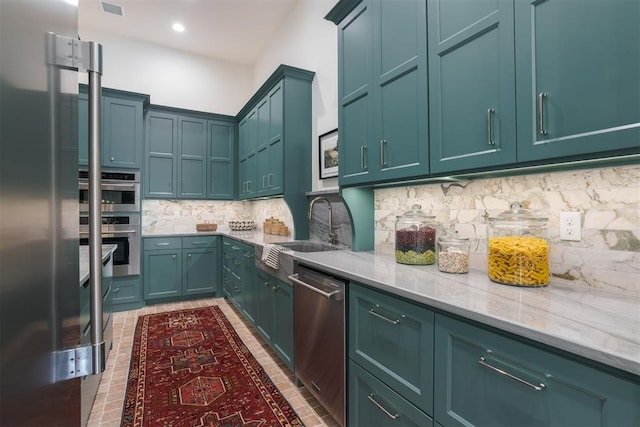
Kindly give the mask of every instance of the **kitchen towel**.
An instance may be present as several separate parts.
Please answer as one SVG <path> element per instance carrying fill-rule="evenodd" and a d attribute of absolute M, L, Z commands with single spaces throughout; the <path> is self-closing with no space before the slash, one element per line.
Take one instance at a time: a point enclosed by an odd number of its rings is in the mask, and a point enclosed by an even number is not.
<path fill-rule="evenodd" d="M 272 268 L 277 270 L 279 267 L 279 256 L 280 252 L 288 250 L 286 248 L 278 245 L 270 244 L 266 244 L 263 249 L 262 257 L 262 261 L 268 266 Z"/>

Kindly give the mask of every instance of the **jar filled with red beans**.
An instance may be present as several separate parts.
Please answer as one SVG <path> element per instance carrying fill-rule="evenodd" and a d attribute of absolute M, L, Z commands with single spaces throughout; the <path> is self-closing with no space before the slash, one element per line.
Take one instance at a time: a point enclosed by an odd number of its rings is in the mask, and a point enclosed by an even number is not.
<path fill-rule="evenodd" d="M 435 253 L 436 235 L 436 228 L 435 216 L 430 216 L 421 211 L 421 205 L 416 204 L 412 206 L 412 210 L 397 217 L 395 236 L 396 240 L 395 247 L 395 258 L 398 263 L 417 265 L 427 265 L 434 264 L 436 259 Z"/>

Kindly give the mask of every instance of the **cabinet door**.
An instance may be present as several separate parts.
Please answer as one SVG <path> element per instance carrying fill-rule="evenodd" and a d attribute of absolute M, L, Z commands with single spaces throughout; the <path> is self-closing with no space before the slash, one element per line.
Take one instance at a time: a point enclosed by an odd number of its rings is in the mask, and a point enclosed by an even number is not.
<path fill-rule="evenodd" d="M 274 331 L 272 341 L 272 346 L 276 352 L 285 363 L 288 366 L 293 370 L 294 364 L 294 331 L 293 326 L 294 322 L 293 315 L 293 287 L 276 279 L 272 279 L 274 296 Z"/>
<path fill-rule="evenodd" d="M 176 296 L 182 295 L 182 258 L 180 250 L 159 250 L 155 251 L 144 251 L 144 273 L 143 275 L 145 299 L 152 299 Z"/>
<path fill-rule="evenodd" d="M 435 420 L 446 426 L 584 426 L 640 426 L 640 406 L 637 401 L 640 394 L 640 384 L 614 376 L 594 368 L 518 341 L 471 324 L 442 315 L 437 315 L 435 330 L 435 387 L 434 400 Z"/>
<path fill-rule="evenodd" d="M 108 167 L 116 167 L 140 169 L 142 164 L 143 126 L 143 105 L 141 101 L 123 99 L 116 97 L 104 96 L 103 101 L 103 140 L 102 165 Z"/>
<path fill-rule="evenodd" d="M 215 297 L 217 288 L 218 260 L 218 253 L 216 247 L 207 247 L 209 248 L 183 250 L 183 270 L 184 268 L 182 295 L 197 294 L 207 294 Z"/>
<path fill-rule="evenodd" d="M 78 124 L 79 125 L 78 132 L 78 155 L 79 165 L 84 166 L 88 165 L 89 129 L 88 128 L 89 123 L 88 110 L 88 94 L 83 86 L 81 85 L 78 96 L 78 117 L 79 115 Z"/>
<path fill-rule="evenodd" d="M 255 323 L 257 320 L 259 297 L 259 291 L 255 265 L 255 258 L 253 246 L 249 245 L 242 245 L 242 279 L 244 287 L 244 298 L 243 311 L 245 315 L 251 323 Z"/>
<path fill-rule="evenodd" d="M 240 199 L 246 199 L 255 197 L 258 186 L 256 181 L 257 173 L 256 167 L 257 163 L 256 155 L 257 151 L 258 125 L 257 112 L 254 108 L 240 124 L 240 138 L 239 142 L 240 152 L 240 163 L 239 170 L 241 187 L 239 191 L 240 193 Z"/>
<path fill-rule="evenodd" d="M 434 314 L 428 309 L 356 284 L 352 282 L 349 287 L 349 357 L 419 408 L 427 414 L 433 414 L 433 330 Z"/>
<path fill-rule="evenodd" d="M 338 83 L 339 105 L 339 148 L 340 156 L 339 179 L 340 185 L 348 185 L 366 182 L 372 180 L 369 167 L 372 166 L 371 151 L 377 147 L 369 147 L 372 142 L 373 134 L 372 87 L 371 83 L 373 58 L 372 10 L 368 1 L 364 1 L 358 6 L 338 26 Z"/>
<path fill-rule="evenodd" d="M 513 0 L 499 0 L 494 2 L 467 0 L 453 1 L 440 0 L 429 2 L 428 25 L 429 36 L 430 132 L 431 173 L 456 171 L 512 163 L 516 162 L 515 87 Z"/>
<path fill-rule="evenodd" d="M 232 200 L 234 197 L 234 154 L 235 128 L 233 124 L 228 122 L 208 121 L 208 132 L 207 199 L 217 199 Z"/>
<path fill-rule="evenodd" d="M 433 420 L 369 373 L 354 362 L 349 360 L 348 415 L 348 425 L 372 427 L 400 426 L 423 427 L 433 426 Z"/>
<path fill-rule="evenodd" d="M 423 176 L 428 172 L 428 161 L 427 62 L 426 29 L 426 0 L 404 0 L 391 2 L 382 0 L 374 3 L 375 7 L 373 28 L 374 44 L 374 57 L 373 66 L 374 72 L 376 113 L 374 123 L 376 140 L 372 141 L 370 147 L 372 157 L 377 164 L 376 181 Z"/>
<path fill-rule="evenodd" d="M 268 94 L 269 102 L 269 132 L 268 136 L 269 156 L 269 168 L 267 172 L 267 180 L 268 195 L 273 195 L 282 194 L 284 190 L 284 154 L 283 123 L 284 107 L 282 81 Z"/>
<path fill-rule="evenodd" d="M 144 184 L 144 197 L 173 198 L 177 197 L 177 175 L 178 129 L 177 116 L 161 112 L 149 111 L 146 118 L 146 130 Z"/>
<path fill-rule="evenodd" d="M 575 2 L 561 0 L 533 1 L 516 1 L 515 11 L 516 23 L 516 47 L 518 122 L 518 161 L 525 161 L 600 152 L 619 149 L 637 147 L 640 140 L 640 36 L 640 1 L 585 1 L 576 6 Z"/>
<path fill-rule="evenodd" d="M 270 167 L 269 134 L 269 98 L 266 97 L 256 106 L 257 114 L 257 184 L 256 195 L 260 197 L 265 196 L 268 191 L 268 187 L 267 180 Z"/>
<path fill-rule="evenodd" d="M 275 320 L 274 305 L 274 293 L 272 288 L 276 285 L 270 281 L 269 275 L 259 270 L 257 271 L 258 283 L 257 285 L 259 298 L 258 313 L 256 325 L 259 333 L 269 342 L 271 342 L 273 334 Z"/>
<path fill-rule="evenodd" d="M 182 198 L 191 199 L 204 199 L 206 196 L 206 164 L 207 142 L 207 121 L 204 119 L 185 116 L 178 118 L 178 181 L 179 183 L 178 196 Z"/>

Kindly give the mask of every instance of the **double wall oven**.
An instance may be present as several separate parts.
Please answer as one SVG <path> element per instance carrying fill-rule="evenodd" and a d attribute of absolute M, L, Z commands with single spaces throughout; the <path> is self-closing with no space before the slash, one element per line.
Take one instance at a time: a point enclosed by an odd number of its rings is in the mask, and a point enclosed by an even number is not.
<path fill-rule="evenodd" d="M 118 246 L 113 255 L 113 276 L 116 277 L 140 274 L 141 217 L 140 212 L 140 174 L 136 171 L 113 171 L 103 170 L 101 180 L 102 240 L 103 244 L 112 244 Z M 89 245 L 88 190 L 88 173 L 84 170 L 79 171 L 80 235 L 80 245 Z"/>

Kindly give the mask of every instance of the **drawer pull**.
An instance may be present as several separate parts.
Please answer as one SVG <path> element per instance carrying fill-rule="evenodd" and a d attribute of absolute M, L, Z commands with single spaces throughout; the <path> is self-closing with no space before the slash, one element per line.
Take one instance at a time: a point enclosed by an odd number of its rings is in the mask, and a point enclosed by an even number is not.
<path fill-rule="evenodd" d="M 536 385 L 529 382 L 518 377 L 488 363 L 484 357 L 479 357 L 478 364 L 509 378 L 518 382 L 536 391 L 543 391 L 547 386 L 543 383 Z"/>
<path fill-rule="evenodd" d="M 236 246 L 232 246 L 232 249 L 235 251 L 239 250 L 240 248 Z"/>
<path fill-rule="evenodd" d="M 394 420 L 396 420 L 399 416 L 399 414 L 392 414 L 388 411 L 379 403 L 374 399 L 375 395 L 373 393 L 368 395 L 368 400 L 370 401 L 390 418 Z"/>
<path fill-rule="evenodd" d="M 373 308 L 372 307 L 369 311 L 370 314 L 379 318 L 392 324 L 396 325 L 400 324 L 400 320 L 393 320 L 386 317 L 376 312 L 375 312 Z"/>
<path fill-rule="evenodd" d="M 192 245 L 206 245 L 209 243 L 206 241 L 194 241 L 193 240 Z"/>
<path fill-rule="evenodd" d="M 156 246 L 168 246 L 171 244 L 168 242 L 163 242 L 159 243 L 155 243 Z"/>

